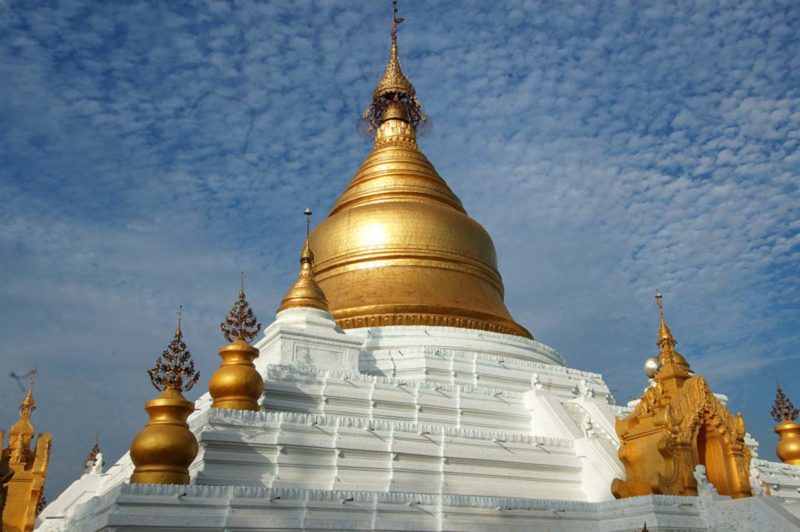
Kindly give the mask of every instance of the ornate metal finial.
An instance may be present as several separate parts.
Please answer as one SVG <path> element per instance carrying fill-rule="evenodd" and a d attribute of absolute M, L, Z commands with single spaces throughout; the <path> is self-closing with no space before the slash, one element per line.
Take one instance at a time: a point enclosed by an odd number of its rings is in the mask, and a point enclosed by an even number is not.
<path fill-rule="evenodd" d="M 199 380 L 200 374 L 196 370 L 191 354 L 183 340 L 181 326 L 182 305 L 178 312 L 178 323 L 173 340 L 157 359 L 155 367 L 148 371 L 151 382 L 157 390 L 162 391 L 169 388 L 181 392 L 190 390 Z"/>
<path fill-rule="evenodd" d="M 393 0 L 393 18 L 391 35 L 393 48 L 396 50 L 397 40 L 397 29 L 398 25 L 402 23 L 406 19 L 398 17 L 398 9 L 397 0 Z"/>
<path fill-rule="evenodd" d="M 368 132 L 375 133 L 383 121 L 384 113 L 392 102 L 396 104 L 391 115 L 407 122 L 415 129 L 427 119 L 417 98 L 414 86 L 403 73 L 398 56 L 397 37 L 398 25 L 406 20 L 398 16 L 397 0 L 393 0 L 393 16 L 391 28 L 391 51 L 389 60 L 384 73 L 375 88 L 372 102 L 362 116 L 362 120 Z"/>
<path fill-rule="evenodd" d="M 179 308 L 177 314 L 177 325 L 175 335 L 177 337 L 182 337 L 181 325 L 182 311 L 182 305 L 179 305 Z"/>
<path fill-rule="evenodd" d="M 659 316 L 662 321 L 663 319 L 663 308 L 662 304 L 663 296 L 660 290 L 659 291 L 657 288 L 655 297 L 659 313 Z"/>
<path fill-rule="evenodd" d="M 310 234 L 310 228 L 312 211 L 310 207 L 307 207 L 304 212 L 304 214 L 306 218 L 306 236 L 308 240 L 308 238 Z"/>
<path fill-rule="evenodd" d="M 664 319 L 663 306 L 662 302 L 663 300 L 663 296 L 660 290 L 657 290 L 655 297 L 659 313 L 660 322 L 658 340 L 656 345 L 663 349 L 667 346 L 673 347 L 677 344 L 671 332 Z"/>
<path fill-rule="evenodd" d="M 790 399 L 786 396 L 778 383 L 776 383 L 777 389 L 777 393 L 771 412 L 772 417 L 776 422 L 781 423 L 788 421 L 795 421 L 800 414 L 800 410 L 794 407 Z"/>
<path fill-rule="evenodd" d="M 261 323 L 258 322 L 256 316 L 246 300 L 243 288 L 243 271 L 242 274 L 242 284 L 240 290 L 238 299 L 233 305 L 231 309 L 228 313 L 224 322 L 220 324 L 220 328 L 227 341 L 232 342 L 236 340 L 241 340 L 248 342 L 255 338 L 261 328 Z"/>

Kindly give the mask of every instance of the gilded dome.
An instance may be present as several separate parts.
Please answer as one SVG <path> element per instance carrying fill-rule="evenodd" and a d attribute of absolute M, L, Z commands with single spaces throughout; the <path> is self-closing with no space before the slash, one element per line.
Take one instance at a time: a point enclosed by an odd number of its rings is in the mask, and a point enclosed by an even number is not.
<path fill-rule="evenodd" d="M 503 283 L 497 267 L 495 248 L 489 235 L 480 224 L 468 216 L 461 203 L 417 145 L 415 126 L 422 114 L 410 82 L 393 87 L 382 79 L 376 89 L 372 104 L 364 116 L 374 124 L 375 145 L 325 220 L 310 234 L 309 243 L 315 254 L 314 277 L 327 298 L 330 310 L 342 328 L 394 325 L 441 325 L 487 330 L 532 338 L 531 334 L 513 320 L 503 301 Z M 394 34 L 388 73 L 399 79 L 396 41 Z"/>

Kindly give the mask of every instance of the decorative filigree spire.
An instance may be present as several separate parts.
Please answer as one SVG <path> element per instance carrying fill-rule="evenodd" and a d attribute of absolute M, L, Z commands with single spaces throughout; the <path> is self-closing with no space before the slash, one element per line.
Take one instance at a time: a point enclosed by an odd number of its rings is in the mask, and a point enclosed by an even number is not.
<path fill-rule="evenodd" d="M 781 423 L 788 421 L 795 421 L 800 414 L 800 410 L 796 408 L 785 394 L 779 384 L 777 384 L 777 393 L 771 412 L 772 416 L 776 422 Z"/>
<path fill-rule="evenodd" d="M 660 348 L 665 349 L 667 346 L 674 347 L 677 343 L 672 334 L 664 319 L 662 301 L 663 297 L 660 291 L 657 289 L 655 298 L 658 308 L 660 320 L 658 339 L 657 344 Z"/>
<path fill-rule="evenodd" d="M 198 382 L 200 375 L 196 370 L 191 354 L 183 340 L 181 325 L 182 305 L 178 312 L 178 322 L 174 337 L 166 349 L 156 361 L 156 366 L 147 372 L 154 387 L 158 390 L 172 389 L 179 392 L 188 391 Z"/>
<path fill-rule="evenodd" d="M 242 272 L 242 279 L 238 299 L 228 313 L 225 322 L 220 324 L 220 328 L 227 341 L 232 342 L 238 340 L 248 342 L 255 338 L 258 333 L 261 329 L 261 323 L 258 322 L 253 310 L 250 308 L 249 303 L 246 299 L 243 287 L 243 280 L 244 272 Z"/>
<path fill-rule="evenodd" d="M 405 120 L 415 128 L 427 119 L 417 98 L 414 86 L 402 71 L 398 55 L 397 38 L 398 25 L 405 20 L 398 17 L 397 0 L 393 0 L 393 17 L 391 33 L 392 42 L 390 56 L 384 73 L 375 88 L 372 101 L 362 118 L 369 132 L 375 132 L 383 121 L 385 112 L 390 103 L 397 102 L 404 111 L 391 113 L 393 117 Z"/>

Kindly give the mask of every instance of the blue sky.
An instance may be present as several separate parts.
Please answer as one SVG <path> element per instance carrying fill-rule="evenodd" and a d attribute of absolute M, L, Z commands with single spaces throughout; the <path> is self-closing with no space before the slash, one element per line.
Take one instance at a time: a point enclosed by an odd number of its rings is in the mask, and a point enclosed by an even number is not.
<path fill-rule="evenodd" d="M 761 444 L 760 456 L 775 459 L 769 412 L 776 374 L 790 397 L 799 402 L 800 244 L 800 5 L 796 1 L 720 2 L 506 2 L 401 0 L 400 57 L 433 124 L 421 146 L 473 216 L 493 235 L 511 313 L 539 339 L 563 353 L 571 367 L 602 372 L 622 404 L 644 388 L 643 360 L 656 352 L 655 288 L 664 291 L 666 315 L 684 356 L 740 412 Z M 145 373 L 171 338 L 178 304 L 184 305 L 184 333 L 203 376 L 192 397 L 204 391 L 218 362 L 219 324 L 236 296 L 240 271 L 245 269 L 247 294 L 260 318 L 268 323 L 294 276 L 304 228 L 303 208 L 326 214 L 371 147 L 356 126 L 388 57 L 391 2 L 29 2 L 0 0 L 0 330 L 3 375 L 39 366 L 35 427 L 55 434 L 48 497 L 52 498 L 80 473 L 81 462 L 99 432 L 107 463 L 117 459 L 146 420 L 142 403 L 154 394 Z M 11 378 L 0 376 L 0 428 L 12 424 L 22 393 Z"/>

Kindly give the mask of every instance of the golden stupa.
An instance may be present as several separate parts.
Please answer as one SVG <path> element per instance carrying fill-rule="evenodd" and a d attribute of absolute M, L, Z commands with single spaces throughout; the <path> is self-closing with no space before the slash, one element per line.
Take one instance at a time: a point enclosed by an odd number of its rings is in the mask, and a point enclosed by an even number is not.
<path fill-rule="evenodd" d="M 461 203 L 419 148 L 416 141 L 416 126 L 426 119 L 417 100 L 414 87 L 402 71 L 398 57 L 396 31 L 400 19 L 395 18 L 392 28 L 391 54 L 385 73 L 376 87 L 372 103 L 364 117 L 375 137 L 374 147 L 334 206 L 328 217 L 310 235 L 310 245 L 315 254 L 314 273 L 336 320 L 344 328 L 393 325 L 435 325 L 480 329 L 532 338 L 531 334 L 513 320 L 503 301 L 504 290 L 492 240 L 483 227 L 467 215 Z"/>

